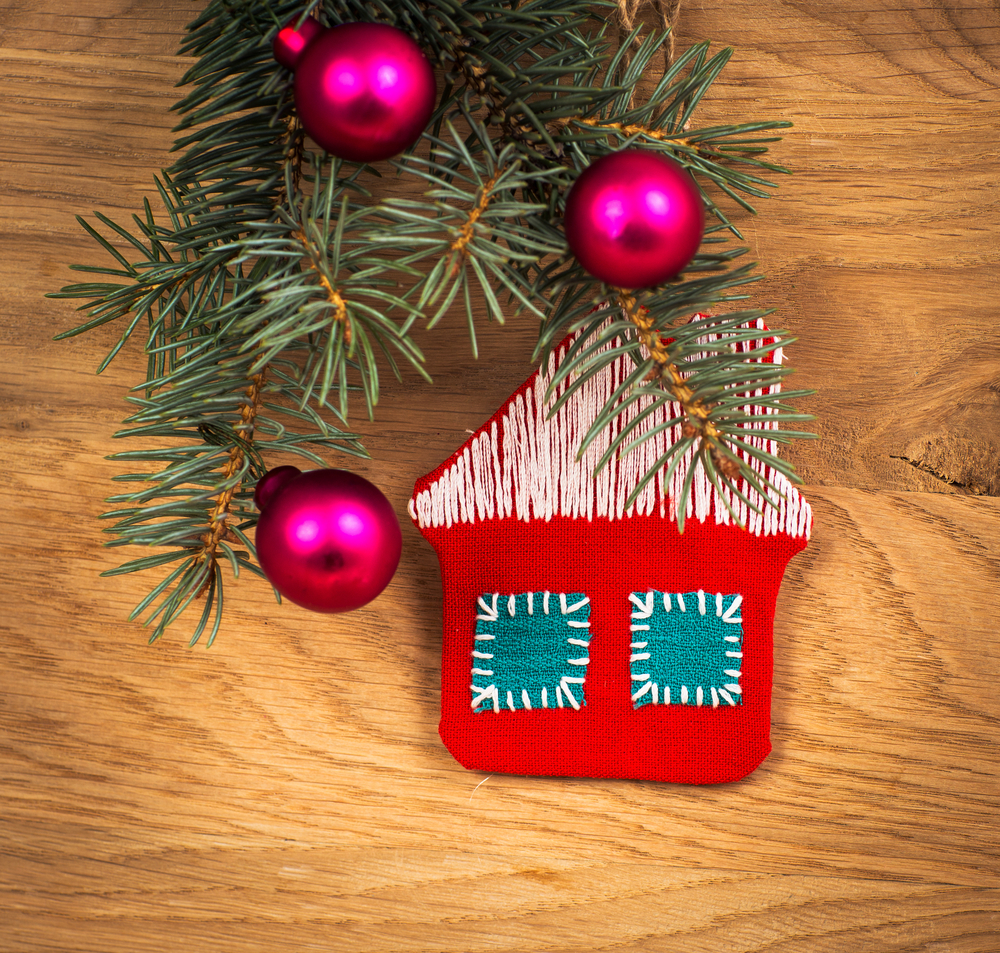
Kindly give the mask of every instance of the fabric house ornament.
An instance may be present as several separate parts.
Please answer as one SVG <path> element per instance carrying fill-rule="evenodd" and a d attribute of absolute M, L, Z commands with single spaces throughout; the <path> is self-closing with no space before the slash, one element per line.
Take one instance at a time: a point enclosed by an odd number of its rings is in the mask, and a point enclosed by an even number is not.
<path fill-rule="evenodd" d="M 438 554 L 444 587 L 441 738 L 465 768 L 498 773 L 640 779 L 701 784 L 735 781 L 751 773 L 769 753 L 774 609 L 785 566 L 807 544 L 812 518 L 810 507 L 790 482 L 770 471 L 782 495 L 765 501 L 760 515 L 743 506 L 744 529 L 738 526 L 697 462 L 683 534 L 678 532 L 674 504 L 693 457 L 691 451 L 665 484 L 662 469 L 630 508 L 623 505 L 642 475 L 680 435 L 680 426 L 664 429 L 628 456 L 616 457 L 594 478 L 595 465 L 622 425 L 620 418 L 576 461 L 579 441 L 609 397 L 633 369 L 626 356 L 611 362 L 549 420 L 544 392 L 573 339 L 572 335 L 447 461 L 416 483 L 409 514 Z M 733 346 L 746 352 L 774 342 L 760 320 L 761 339 Z M 653 428 L 670 418 L 653 413 L 643 426 Z M 770 454 L 777 453 L 776 441 L 756 437 Z M 781 362 L 779 348 L 758 359 Z M 642 412 L 636 403 L 625 414 Z"/>

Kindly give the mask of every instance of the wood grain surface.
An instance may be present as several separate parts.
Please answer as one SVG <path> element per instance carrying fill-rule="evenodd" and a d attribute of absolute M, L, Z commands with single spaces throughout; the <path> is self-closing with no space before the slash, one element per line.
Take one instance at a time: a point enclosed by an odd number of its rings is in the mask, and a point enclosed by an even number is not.
<path fill-rule="evenodd" d="M 758 116 L 795 122 L 776 157 L 795 170 L 757 217 L 739 223 L 768 276 L 755 293 L 800 340 L 787 351 L 823 439 L 793 449 L 817 518 L 811 544 L 790 566 L 776 611 L 773 754 L 743 783 L 701 788 L 601 780 L 554 780 L 475 774 L 460 769 L 437 740 L 441 598 L 436 558 L 405 518 L 402 567 L 382 598 L 349 617 L 324 617 L 275 603 L 268 586 L 249 578 L 233 587 L 227 619 L 213 649 L 188 649 L 180 632 L 149 648 L 142 628 L 124 621 L 149 584 L 143 577 L 96 578 L 121 555 L 101 547 L 103 498 L 113 492 L 112 436 L 125 412 L 123 393 L 142 377 L 145 358 L 133 348 L 99 378 L 93 371 L 116 335 L 109 329 L 56 345 L 51 337 L 74 322 L 70 306 L 42 296 L 73 279 L 66 265 L 103 259 L 73 220 L 96 209 L 123 220 L 139 207 L 168 156 L 177 83 L 187 64 L 174 51 L 197 6 L 180 0 L 0 0 L 0 559 L 0 951 L 322 950 L 369 951 L 850 951 L 1000 951 L 1000 223 L 1000 8 L 988 0 L 793 0 L 690 0 L 680 8 L 678 46 L 708 38 L 738 50 L 705 107 L 705 119 Z M 424 339 L 436 387 L 412 379 L 387 387 L 376 423 L 358 422 L 374 459 L 356 468 L 382 486 L 402 516 L 414 481 L 459 445 L 530 372 L 531 326 L 489 327 L 478 364 L 439 335 Z"/>

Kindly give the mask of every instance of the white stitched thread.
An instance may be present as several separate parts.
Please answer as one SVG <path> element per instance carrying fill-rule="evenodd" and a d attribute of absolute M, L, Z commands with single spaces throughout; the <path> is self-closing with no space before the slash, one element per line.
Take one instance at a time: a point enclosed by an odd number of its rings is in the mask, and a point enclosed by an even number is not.
<path fill-rule="evenodd" d="M 732 643 L 739 643 L 742 639 L 738 636 L 724 636 L 725 641 Z"/>
<path fill-rule="evenodd" d="M 561 685 L 556 687 L 557 704 L 560 709 L 564 707 L 562 691 Z"/>
<path fill-rule="evenodd" d="M 515 617 L 516 605 L 515 596 L 512 594 L 508 597 L 507 608 L 508 613 L 511 617 Z"/>
<path fill-rule="evenodd" d="M 579 710 L 581 706 L 569 687 L 569 683 L 583 684 L 584 679 L 580 678 L 573 678 L 565 676 L 561 679 L 560 686 L 564 694 L 574 709 Z"/>
<path fill-rule="evenodd" d="M 570 619 L 565 621 L 568 627 L 582 629 L 586 629 L 590 627 L 590 622 L 586 621 L 574 620 Z"/>
<path fill-rule="evenodd" d="M 717 691 L 715 687 L 711 687 L 712 704 L 713 708 L 717 708 L 719 704 L 719 696 Z"/>
<path fill-rule="evenodd" d="M 490 640 L 494 640 L 495 636 L 493 634 L 481 633 L 475 635 L 475 640 L 480 641 Z"/>
<path fill-rule="evenodd" d="M 716 616 L 721 617 L 723 613 L 723 597 L 722 593 L 716 593 Z"/>
<path fill-rule="evenodd" d="M 635 653 L 630 656 L 630 662 L 633 662 L 649 660 L 651 657 L 651 653 Z"/>
<path fill-rule="evenodd" d="M 633 619 L 639 619 L 648 618 L 652 615 L 653 609 L 653 593 L 650 591 L 645 599 L 634 593 L 629 593 L 629 598 L 635 607 L 631 617 Z"/>
<path fill-rule="evenodd" d="M 507 701 L 508 707 L 511 711 L 515 711 L 515 707 L 512 692 L 508 690 L 507 695 Z"/>
<path fill-rule="evenodd" d="M 581 609 L 590 603 L 590 598 L 585 596 L 582 600 L 573 605 L 568 608 L 567 612 L 571 614 Z"/>
<path fill-rule="evenodd" d="M 630 627 L 630 631 L 634 632 L 641 631 L 649 631 L 651 626 L 644 624 L 631 624 Z"/>
<path fill-rule="evenodd" d="M 668 705 L 671 704 L 671 691 L 669 685 L 664 686 L 664 694 L 663 696 L 664 700 L 664 704 Z"/>
<path fill-rule="evenodd" d="M 735 694 L 742 695 L 742 688 L 737 684 L 725 684 L 724 688 Z"/>
<path fill-rule="evenodd" d="M 569 638 L 566 640 L 568 644 L 574 645 L 586 648 L 589 648 L 590 643 L 589 641 L 573 638 Z"/>
<path fill-rule="evenodd" d="M 488 621 L 496 621 L 497 617 L 497 594 L 493 594 L 493 598 L 492 605 L 486 603 L 482 596 L 478 597 L 478 603 L 484 614 L 477 615 L 477 620 Z"/>
<path fill-rule="evenodd" d="M 687 612 L 686 605 L 682 594 L 676 594 L 676 598 L 678 603 L 678 607 L 683 614 Z"/>
<path fill-rule="evenodd" d="M 654 682 L 652 684 L 652 688 L 653 704 L 659 704 L 658 691 L 658 684 Z"/>
<path fill-rule="evenodd" d="M 527 594 L 527 613 L 529 616 L 533 614 L 533 593 L 529 591 Z"/>
<path fill-rule="evenodd" d="M 721 697 L 730 705 L 735 705 L 736 703 L 730 694 L 723 688 L 719 688 L 718 691 Z"/>
<path fill-rule="evenodd" d="M 471 673 L 474 675 L 490 676 L 494 674 L 493 670 L 482 669 L 478 668 L 472 668 Z"/>
<path fill-rule="evenodd" d="M 742 621 L 741 619 L 734 619 L 733 616 L 739 609 L 742 603 L 742 594 L 737 594 L 732 603 L 722 616 L 723 620 L 727 622 L 734 622 L 738 623 Z"/>
<path fill-rule="evenodd" d="M 573 659 L 566 659 L 567 663 L 573 665 L 587 665 L 590 661 L 589 656 Z"/>
<path fill-rule="evenodd" d="M 631 674 L 631 680 L 636 681 L 644 681 L 650 679 L 650 673 L 645 673 L 643 674 Z"/>
<path fill-rule="evenodd" d="M 484 701 L 491 700 L 493 709 L 495 712 L 499 711 L 499 703 L 498 692 L 494 683 L 486 688 L 472 684 L 470 690 L 481 693 L 473 699 L 471 708 L 475 709 Z"/>
<path fill-rule="evenodd" d="M 541 701 L 543 709 L 548 707 L 548 701 L 547 688 L 543 686 L 541 690 Z"/>
<path fill-rule="evenodd" d="M 699 685 L 696 689 L 696 703 L 698 706 L 702 706 L 704 702 L 704 695 L 703 688 Z"/>
<path fill-rule="evenodd" d="M 634 649 L 643 649 L 648 646 L 648 642 L 644 641 L 642 642 L 631 642 L 630 647 Z"/>
<path fill-rule="evenodd" d="M 743 658 L 743 653 L 739 651 L 726 651 L 726 656 L 730 658 Z"/>
<path fill-rule="evenodd" d="M 483 659 L 490 659 L 494 658 L 494 654 L 481 652 L 474 650 L 472 653 L 473 657 Z"/>
<path fill-rule="evenodd" d="M 687 704 L 688 700 L 688 688 L 683 684 L 680 688 L 680 696 L 682 704 Z"/>
<path fill-rule="evenodd" d="M 663 596 L 663 604 L 665 612 L 669 613 L 671 610 L 670 594 L 664 591 Z"/>
<path fill-rule="evenodd" d="M 706 613 L 706 604 L 705 593 L 703 590 L 699 589 L 697 593 L 699 612 L 703 617 Z"/>
<path fill-rule="evenodd" d="M 568 614 L 567 602 L 565 593 L 559 593 L 560 608 L 561 614 L 564 615 Z"/>
<path fill-rule="evenodd" d="M 741 671 L 739 670 L 727 669 L 729 670 L 724 670 L 724 674 L 732 678 L 737 679 L 741 677 Z"/>
<path fill-rule="evenodd" d="M 632 700 L 636 701 L 652 689 L 655 687 L 655 683 L 647 681 L 639 688 L 639 690 L 631 695 Z"/>
<path fill-rule="evenodd" d="M 549 614 L 549 602 L 550 592 L 546 590 L 543 594 L 543 613 L 547 615 Z"/>
<path fill-rule="evenodd" d="M 522 689 L 521 697 L 523 705 L 526 709 L 531 710 L 532 707 L 528 693 L 526 689 Z"/>

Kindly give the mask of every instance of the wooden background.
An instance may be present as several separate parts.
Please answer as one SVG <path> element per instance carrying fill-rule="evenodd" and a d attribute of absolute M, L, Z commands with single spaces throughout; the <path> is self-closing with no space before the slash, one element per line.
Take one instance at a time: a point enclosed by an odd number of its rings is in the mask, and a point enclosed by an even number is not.
<path fill-rule="evenodd" d="M 776 156 L 797 171 L 745 229 L 769 278 L 757 294 L 801 340 L 787 352 L 824 439 L 793 451 L 817 517 L 811 546 L 791 564 L 779 602 L 775 633 L 774 754 L 744 783 L 704 788 L 481 775 L 462 771 L 437 741 L 440 597 L 436 558 L 405 518 L 402 567 L 385 595 L 358 614 L 330 618 L 276 605 L 263 582 L 242 580 L 216 646 L 189 650 L 181 630 L 153 648 L 125 616 L 149 586 L 146 578 L 97 579 L 121 554 L 102 548 L 98 518 L 117 468 L 104 459 L 144 359 L 133 349 L 99 379 L 92 373 L 112 339 L 112 331 L 57 344 L 50 339 L 74 321 L 70 305 L 41 297 L 73 279 L 67 263 L 104 261 L 72 217 L 96 209 L 127 220 L 168 158 L 175 85 L 186 65 L 174 51 L 197 6 L 181 0 L 0 0 L 0 554 L 0 950 L 664 951 L 1000 951 L 1000 508 L 1000 320 L 1000 135 L 1000 7 L 989 0 L 687 0 L 678 25 L 679 47 L 706 38 L 738 47 L 702 117 L 768 116 L 796 123 Z M 377 425 L 363 425 L 374 460 L 360 469 L 384 488 L 402 515 L 414 481 L 459 444 L 529 372 L 532 329 L 526 324 L 488 332 L 479 364 L 438 337 L 425 341 L 437 386 L 388 386 Z"/>

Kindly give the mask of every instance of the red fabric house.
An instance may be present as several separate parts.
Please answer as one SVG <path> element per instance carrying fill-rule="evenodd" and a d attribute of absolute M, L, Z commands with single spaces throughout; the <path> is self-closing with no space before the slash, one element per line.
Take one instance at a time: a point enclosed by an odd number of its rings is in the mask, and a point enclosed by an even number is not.
<path fill-rule="evenodd" d="M 783 493 L 762 502 L 747 485 L 741 489 L 763 506 L 760 515 L 735 502 L 747 527 L 738 526 L 697 463 L 683 534 L 677 531 L 673 504 L 690 465 L 690 454 L 665 483 L 662 469 L 630 508 L 623 504 L 640 477 L 680 435 L 679 427 L 667 428 L 627 457 L 616 457 L 595 479 L 591 473 L 623 423 L 615 422 L 578 462 L 579 442 L 602 406 L 631 370 L 623 358 L 610 363 L 549 420 L 543 395 L 570 342 L 569 338 L 446 462 L 416 483 L 409 513 L 438 554 L 444 586 L 441 739 L 466 768 L 499 773 L 628 778 L 694 783 L 737 781 L 755 769 L 769 752 L 773 620 L 776 597 L 787 561 L 806 545 L 811 525 L 810 506 L 787 480 L 769 473 Z M 761 321 L 761 341 L 733 347 L 748 351 L 769 339 Z M 642 426 L 654 428 L 669 417 L 652 414 Z M 768 452 L 776 454 L 775 441 L 756 438 Z M 764 359 L 781 361 L 780 349 Z"/>

